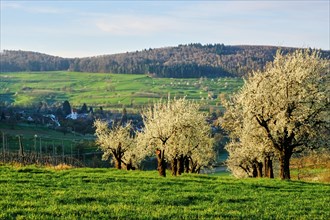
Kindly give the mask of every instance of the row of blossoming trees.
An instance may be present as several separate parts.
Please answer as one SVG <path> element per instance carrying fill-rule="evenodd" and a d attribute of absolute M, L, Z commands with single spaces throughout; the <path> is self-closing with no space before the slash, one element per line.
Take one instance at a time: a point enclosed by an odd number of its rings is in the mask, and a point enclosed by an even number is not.
<path fill-rule="evenodd" d="M 264 70 L 252 72 L 246 80 L 241 90 L 222 103 L 227 110 L 219 120 L 222 127 L 228 131 L 231 140 L 226 146 L 229 156 L 227 163 L 228 167 L 235 176 L 265 176 L 273 179 L 273 159 L 279 159 L 281 179 L 290 179 L 290 159 L 293 154 L 319 147 L 324 147 L 329 150 L 330 124 L 330 90 L 329 75 L 330 70 L 329 59 L 322 59 L 317 51 L 312 51 L 307 50 L 297 50 L 290 54 L 285 55 L 278 51 L 273 62 L 268 64 Z M 206 116 L 201 112 L 197 103 L 183 99 L 179 99 L 171 101 L 156 103 L 142 112 L 145 127 L 142 132 L 138 133 L 133 137 L 130 125 L 109 129 L 107 123 L 100 121 L 95 121 L 97 141 L 104 153 L 105 159 L 112 155 L 115 159 L 117 168 L 121 168 L 123 162 L 129 169 L 147 156 L 155 155 L 158 162 L 158 171 L 161 176 L 166 176 L 166 161 L 171 162 L 172 175 L 179 175 L 183 172 L 195 172 L 214 161 L 215 157 L 212 141 L 210 137 L 210 127 L 206 122 Z"/>
<path fill-rule="evenodd" d="M 103 152 L 104 160 L 112 156 L 115 162 L 115 167 L 121 170 L 123 163 L 128 170 L 138 165 L 145 157 L 154 156 L 157 158 L 158 166 L 158 171 L 161 176 L 166 176 L 167 161 L 171 164 L 172 175 L 179 175 L 184 172 L 190 172 L 195 173 L 199 172 L 202 167 L 209 166 L 215 159 L 215 152 L 213 146 L 213 139 L 210 137 L 211 133 L 210 127 L 207 123 L 205 114 L 199 111 L 200 105 L 195 102 L 188 100 L 184 99 L 176 99 L 165 102 L 159 101 L 150 107 L 143 110 L 142 114 L 144 127 L 142 132 L 133 133 L 131 125 L 127 124 L 124 126 L 115 126 L 110 129 L 107 123 L 99 120 L 95 121 L 97 142 Z"/>

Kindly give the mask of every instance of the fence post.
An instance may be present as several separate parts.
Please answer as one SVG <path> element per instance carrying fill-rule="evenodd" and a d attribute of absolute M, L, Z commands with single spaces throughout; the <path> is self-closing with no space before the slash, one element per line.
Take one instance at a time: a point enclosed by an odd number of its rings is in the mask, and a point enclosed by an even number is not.
<path fill-rule="evenodd" d="M 53 166 L 57 165 L 56 164 L 55 149 L 56 151 L 55 146 L 54 139 L 52 143 L 53 151 Z"/>
<path fill-rule="evenodd" d="M 5 163 L 5 135 L 4 131 L 2 131 L 2 135 L 3 147 L 2 145 L 3 151 L 3 163 Z"/>
<path fill-rule="evenodd" d="M 64 163 L 64 154 L 65 156 L 64 151 L 64 144 L 62 139 L 62 163 Z"/>
<path fill-rule="evenodd" d="M 41 136 L 39 140 L 40 154 L 40 161 L 42 161 L 42 149 L 41 138 Z"/>
<path fill-rule="evenodd" d="M 25 166 L 24 159 L 24 146 L 23 146 L 21 138 L 22 138 L 21 135 L 18 135 L 19 147 L 19 152 L 20 162 L 24 164 Z"/>
<path fill-rule="evenodd" d="M 37 137 L 38 137 L 36 133 L 34 136 L 34 152 L 37 153 L 37 145 L 36 147 L 37 143 Z"/>

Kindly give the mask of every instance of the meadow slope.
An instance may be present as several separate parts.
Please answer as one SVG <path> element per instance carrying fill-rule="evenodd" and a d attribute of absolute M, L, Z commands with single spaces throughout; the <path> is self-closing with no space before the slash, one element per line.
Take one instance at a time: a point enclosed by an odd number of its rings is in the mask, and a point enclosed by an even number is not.
<path fill-rule="evenodd" d="M 155 171 L 136 171 L 130 172 L 111 169 L 100 169 L 80 168 L 65 170 L 55 170 L 51 168 L 38 168 L 34 166 L 24 167 L 12 167 L 1 165 L 0 170 L 0 211 L 0 219 L 151 219 L 330 219 L 330 184 L 325 184 L 294 181 L 286 181 L 262 179 L 248 179 L 238 180 L 228 176 L 194 175 L 185 175 L 178 177 L 159 177 Z"/>
<path fill-rule="evenodd" d="M 50 104 L 67 100 L 74 106 L 81 107 L 84 102 L 89 106 L 100 106 L 107 107 L 124 106 L 133 108 L 163 98 L 167 98 L 168 94 L 172 96 L 181 97 L 185 96 L 189 99 L 199 100 L 204 99 L 208 105 L 216 105 L 218 101 L 217 96 L 221 93 L 230 94 L 238 90 L 242 85 L 244 81 L 240 78 L 223 78 L 209 79 L 205 78 L 191 79 L 157 78 L 152 78 L 146 75 L 128 74 L 83 73 L 79 72 L 30 72 L 0 73 L 0 105 L 1 102 L 18 106 L 32 106 L 42 102 Z M 209 98 L 213 95 L 213 101 Z"/>

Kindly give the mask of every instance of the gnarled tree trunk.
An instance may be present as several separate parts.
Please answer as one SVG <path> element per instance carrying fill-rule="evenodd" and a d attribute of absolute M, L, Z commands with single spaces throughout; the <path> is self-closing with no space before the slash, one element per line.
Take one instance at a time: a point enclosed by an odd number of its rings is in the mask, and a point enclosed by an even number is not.
<path fill-rule="evenodd" d="M 184 173 L 184 160 L 185 162 L 183 154 L 181 154 L 178 159 L 178 166 L 177 175 L 182 175 L 180 174 Z"/>
<path fill-rule="evenodd" d="M 130 159 L 128 163 L 126 165 L 126 169 L 129 170 L 133 170 L 137 169 L 133 166 L 132 159 Z"/>
<path fill-rule="evenodd" d="M 195 162 L 193 161 L 191 157 L 190 156 L 191 168 L 191 173 L 199 173 L 200 171 L 200 165 L 199 167 L 197 161 Z"/>
<path fill-rule="evenodd" d="M 120 169 L 122 169 L 122 158 L 124 153 L 123 151 L 122 153 L 121 144 L 120 142 L 117 149 L 113 149 L 112 152 L 115 159 L 115 168 Z"/>
<path fill-rule="evenodd" d="M 262 173 L 263 164 L 261 162 L 258 162 L 256 163 L 257 167 L 257 177 L 263 177 L 263 171 Z"/>
<path fill-rule="evenodd" d="M 184 171 L 185 173 L 189 173 L 189 158 L 190 157 L 186 156 L 184 158 Z"/>
<path fill-rule="evenodd" d="M 178 171 L 178 161 L 177 157 L 174 157 L 171 162 L 171 164 L 172 176 L 176 176 Z"/>
<path fill-rule="evenodd" d="M 284 147 L 284 150 L 280 152 L 280 159 L 279 157 L 280 165 L 280 178 L 283 180 L 289 180 L 290 178 L 290 159 L 292 154 L 292 150 L 288 149 Z"/>
<path fill-rule="evenodd" d="M 271 157 L 270 156 L 266 156 L 264 159 L 264 173 L 265 177 L 272 178 L 274 178 L 273 166 Z"/>
<path fill-rule="evenodd" d="M 115 164 L 115 168 L 120 169 L 122 168 L 122 161 L 117 159 L 116 157 Z"/>
<path fill-rule="evenodd" d="M 157 169 L 159 173 L 160 176 L 166 177 L 166 164 L 164 156 L 165 150 L 161 150 L 157 149 L 156 151 L 157 161 L 158 164 Z"/>
<path fill-rule="evenodd" d="M 257 167 L 257 162 L 254 161 L 252 164 L 252 177 L 255 178 L 256 178 L 258 174 Z"/>

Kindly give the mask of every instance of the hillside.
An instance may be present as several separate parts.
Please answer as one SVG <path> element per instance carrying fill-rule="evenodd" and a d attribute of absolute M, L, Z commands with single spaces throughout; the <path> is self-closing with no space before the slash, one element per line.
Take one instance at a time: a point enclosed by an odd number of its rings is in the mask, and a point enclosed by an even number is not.
<path fill-rule="evenodd" d="M 29 71 L 52 71 L 67 70 L 79 72 L 87 72 L 137 74 L 150 74 L 159 77 L 188 78 L 211 77 L 226 77 L 230 76 L 239 77 L 243 76 L 252 70 L 262 69 L 266 63 L 272 61 L 275 54 L 279 47 L 271 46 L 227 46 L 223 44 L 212 44 L 204 45 L 197 43 L 196 44 L 182 45 L 175 47 L 168 47 L 152 49 L 147 49 L 140 51 L 117 54 L 92 57 L 70 59 L 52 56 L 35 52 L 19 51 L 13 51 L 7 50 L 1 53 L 1 58 L 0 63 L 2 72 Z M 322 55 L 330 60 L 330 51 L 322 51 Z M 285 54 L 298 48 L 281 48 Z"/>
<path fill-rule="evenodd" d="M 219 101 L 218 94 L 230 94 L 238 90 L 242 85 L 242 79 L 238 78 L 220 78 L 216 80 L 210 79 L 180 79 L 158 78 L 152 78 L 145 75 L 131 74 L 122 74 L 86 73 L 59 71 L 54 72 L 50 71 L 44 71 L 40 72 L 16 72 L 0 74 L 0 105 L 30 106 L 41 102 L 45 102 L 49 105 L 67 100 L 72 104 L 80 108 L 83 102 L 90 106 L 101 106 L 121 109 L 124 104 L 126 107 L 135 108 L 148 103 L 153 100 L 167 97 L 169 93 L 173 97 L 181 97 L 185 96 L 189 99 L 199 100 L 204 99 L 208 104 L 215 105 Z"/>
<path fill-rule="evenodd" d="M 34 166 L 24 167 L 10 167 L 0 165 L 0 174 L 1 178 L 0 185 L 0 219 L 330 219 L 329 198 L 330 185 L 326 184 L 296 181 L 286 181 L 263 179 L 250 179 L 238 180 L 228 176 L 194 175 L 188 174 L 178 177 L 159 177 L 155 171 L 138 171 L 130 172 L 121 170 L 105 169 L 91 169 L 85 168 L 61 170 L 69 167 L 64 165 L 51 168 L 38 168 Z"/>
<path fill-rule="evenodd" d="M 71 63 L 70 59 L 53 56 L 36 52 L 24 51 L 20 51 L 6 50 L 0 53 L 0 72 L 9 72 L 32 71 L 45 71 L 62 70 L 66 70 L 70 67 L 70 63 Z"/>

